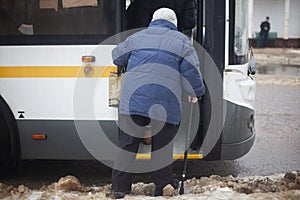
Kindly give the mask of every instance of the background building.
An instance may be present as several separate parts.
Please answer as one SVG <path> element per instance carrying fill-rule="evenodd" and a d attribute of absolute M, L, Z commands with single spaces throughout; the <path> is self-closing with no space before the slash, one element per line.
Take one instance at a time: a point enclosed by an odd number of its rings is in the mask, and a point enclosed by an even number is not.
<path fill-rule="evenodd" d="M 260 26 L 261 22 L 265 20 L 266 16 L 270 17 L 271 28 L 270 32 L 276 32 L 278 37 L 277 41 L 278 47 L 289 47 L 300 48 L 300 11 L 299 13 L 300 5 L 300 0 L 249 0 L 249 36 L 251 44 L 254 46 L 256 45 L 255 32 L 260 32 Z M 270 41 L 268 45 L 271 47 L 275 46 L 275 41 Z"/>

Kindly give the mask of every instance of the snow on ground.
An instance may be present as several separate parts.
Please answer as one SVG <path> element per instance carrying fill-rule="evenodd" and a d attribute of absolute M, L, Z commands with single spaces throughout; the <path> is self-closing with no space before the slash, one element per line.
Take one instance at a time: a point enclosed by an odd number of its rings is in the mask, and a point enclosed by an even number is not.
<path fill-rule="evenodd" d="M 283 199 L 298 200 L 300 199 L 300 172 L 292 172 L 284 174 L 277 174 L 269 176 L 232 177 L 234 176 L 222 177 L 217 175 L 213 175 L 209 177 L 205 177 L 198 179 L 193 178 L 185 181 L 185 195 L 179 195 L 178 191 L 167 185 L 164 190 L 164 196 L 160 197 L 153 197 L 152 195 L 155 187 L 153 183 L 146 184 L 142 183 L 135 183 L 132 188 L 132 193 L 125 196 L 125 199 L 131 200 L 146 199 L 159 199 L 190 200 L 197 199 L 201 200 L 212 199 L 216 200 L 233 199 L 241 200 L 256 199 L 270 199 L 279 200 Z M 62 178 L 57 182 L 53 183 L 38 190 L 32 190 L 22 185 L 17 187 L 9 186 L 0 183 L 0 199 L 43 200 L 43 199 L 64 200 L 69 200 L 102 199 L 111 199 L 111 185 L 106 185 L 102 187 L 86 187 L 82 186 L 77 178 L 73 176 L 67 176 Z"/>

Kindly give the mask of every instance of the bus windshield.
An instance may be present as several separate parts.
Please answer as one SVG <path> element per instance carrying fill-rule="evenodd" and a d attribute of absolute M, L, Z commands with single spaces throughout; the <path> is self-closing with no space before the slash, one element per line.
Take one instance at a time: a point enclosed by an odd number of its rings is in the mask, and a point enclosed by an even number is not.
<path fill-rule="evenodd" d="M 120 18 L 119 1 L 115 0 L 17 0 L 0 0 L 0 42 L 10 44 L 18 43 L 39 44 L 76 44 L 97 43 L 108 37 L 120 32 L 121 25 L 120 22 Z"/>
<path fill-rule="evenodd" d="M 235 28 L 234 35 L 234 52 L 236 56 L 236 62 L 241 64 L 247 62 L 247 58 L 246 56 L 248 53 L 248 5 L 248 1 L 246 0 L 236 0 L 235 11 L 235 21 L 234 30 Z"/>

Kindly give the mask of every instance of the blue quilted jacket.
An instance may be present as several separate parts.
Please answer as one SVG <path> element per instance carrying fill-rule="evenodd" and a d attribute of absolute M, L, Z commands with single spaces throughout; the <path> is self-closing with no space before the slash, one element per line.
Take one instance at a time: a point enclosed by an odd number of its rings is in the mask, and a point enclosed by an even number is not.
<path fill-rule="evenodd" d="M 192 97 L 199 97 L 204 95 L 205 89 L 200 71 L 198 56 L 188 37 L 178 31 L 175 25 L 165 20 L 156 20 L 151 22 L 148 28 L 132 35 L 114 49 L 112 55 L 114 64 L 118 66 L 126 66 L 126 73 L 125 73 L 119 110 L 119 114 L 134 115 L 139 115 L 173 124 L 179 124 L 181 119 L 181 108 L 182 90 L 185 90 Z"/>

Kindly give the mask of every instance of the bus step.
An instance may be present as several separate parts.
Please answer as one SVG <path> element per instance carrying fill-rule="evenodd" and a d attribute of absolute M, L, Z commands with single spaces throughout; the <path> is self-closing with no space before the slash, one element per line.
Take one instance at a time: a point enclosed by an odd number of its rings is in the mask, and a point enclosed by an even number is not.
<path fill-rule="evenodd" d="M 136 155 L 136 159 L 143 160 L 147 160 L 151 159 L 151 153 L 139 153 Z M 201 159 L 203 158 L 203 154 L 198 153 L 194 153 L 190 154 L 190 152 L 187 156 L 188 159 Z M 176 159 L 183 160 L 184 158 L 184 154 L 173 154 L 173 159 L 178 160 Z"/>

